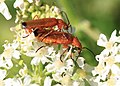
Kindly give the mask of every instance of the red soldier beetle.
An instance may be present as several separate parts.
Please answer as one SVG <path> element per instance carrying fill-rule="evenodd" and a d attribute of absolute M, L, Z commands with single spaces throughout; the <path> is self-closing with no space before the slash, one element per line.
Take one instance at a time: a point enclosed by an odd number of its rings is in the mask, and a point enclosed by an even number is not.
<path fill-rule="evenodd" d="M 24 22 L 22 22 L 22 28 L 26 30 L 27 33 L 31 34 L 31 32 L 32 32 L 37 28 L 43 29 L 48 28 L 53 29 L 54 26 L 58 26 L 58 31 L 59 31 L 63 30 L 61 29 L 68 30 L 69 26 L 70 28 L 71 26 L 66 13 L 63 11 L 60 12 L 65 14 L 68 21 L 68 24 L 61 19 L 51 18 L 45 18 L 39 19 L 31 20 Z"/>
<path fill-rule="evenodd" d="M 33 32 L 38 41 L 43 42 L 47 44 L 61 44 L 65 47 L 67 47 L 65 51 L 61 54 L 60 59 L 62 62 L 61 58 L 64 53 L 68 50 L 69 50 L 70 47 L 68 46 L 71 45 L 77 48 L 78 52 L 78 54 L 80 54 L 82 50 L 82 49 L 86 49 L 92 52 L 93 56 L 94 54 L 92 51 L 85 47 L 82 47 L 81 43 L 80 42 L 77 37 L 76 37 L 69 33 L 65 32 L 61 32 L 53 30 L 52 31 L 49 35 L 48 33 L 52 30 L 47 30 L 43 29 L 39 30 L 41 29 L 37 29 Z M 46 46 L 42 46 L 36 50 L 36 52 L 40 49 Z M 48 34 L 47 36 L 45 35 Z"/>

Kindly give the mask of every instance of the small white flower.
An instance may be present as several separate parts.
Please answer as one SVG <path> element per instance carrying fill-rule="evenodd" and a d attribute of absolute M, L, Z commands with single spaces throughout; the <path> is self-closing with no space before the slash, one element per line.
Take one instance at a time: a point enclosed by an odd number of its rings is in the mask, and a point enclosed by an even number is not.
<path fill-rule="evenodd" d="M 32 48 L 34 48 L 34 45 L 32 43 L 36 43 L 37 40 L 35 40 L 34 34 L 32 33 L 27 37 L 26 38 L 23 38 L 27 34 L 24 32 L 21 34 L 21 37 L 20 37 L 20 43 L 23 43 L 21 44 L 21 50 L 23 50 L 24 52 L 26 52 L 26 54 L 27 56 L 30 56 L 28 52 L 33 49 Z M 36 46 L 35 46 L 36 47 Z M 37 48 L 38 48 L 38 47 Z M 35 51 L 35 50 L 34 50 Z M 27 53 L 28 53 L 28 54 Z"/>
<path fill-rule="evenodd" d="M 113 41 L 113 43 L 118 42 L 120 42 L 120 36 L 116 36 L 117 32 L 117 30 L 114 30 L 112 33 L 110 38 L 109 41 Z"/>
<path fill-rule="evenodd" d="M 57 72 L 61 73 L 66 71 L 67 72 L 70 74 L 72 74 L 74 66 L 74 63 L 72 59 L 67 59 L 66 56 L 67 58 L 70 53 L 68 51 L 68 53 L 65 57 L 67 60 L 64 59 L 63 62 L 61 62 L 60 57 L 60 53 L 56 54 L 54 53 L 56 52 L 52 53 L 53 54 L 49 57 L 53 60 L 49 63 L 51 64 L 49 64 L 44 68 L 46 68 L 48 72 L 56 72 L 57 74 Z M 70 51 L 71 51 L 71 50 L 70 49 Z M 65 61 L 64 62 L 64 60 L 65 60 Z"/>
<path fill-rule="evenodd" d="M 104 53 L 108 53 L 109 50 L 109 52 L 114 51 L 113 48 L 113 47 L 115 43 L 115 42 L 119 42 L 118 39 L 120 39 L 120 37 L 117 37 L 116 34 L 116 30 L 114 31 L 113 32 L 109 40 L 109 42 L 107 39 L 105 35 L 104 34 L 100 34 L 99 40 L 97 41 L 97 45 L 104 47 L 105 47 Z"/>
<path fill-rule="evenodd" d="M 4 82 L 5 86 L 13 86 L 13 79 L 12 78 L 8 78 L 4 80 Z"/>
<path fill-rule="evenodd" d="M 80 83 L 76 81 L 74 81 L 73 84 L 73 86 L 80 86 Z"/>
<path fill-rule="evenodd" d="M 58 82 L 59 82 L 63 79 L 62 78 L 61 74 L 57 72 L 58 73 L 52 74 L 53 80 L 57 81 Z"/>
<path fill-rule="evenodd" d="M 51 86 L 52 82 L 52 80 L 49 76 L 45 78 L 44 82 L 44 86 Z"/>
<path fill-rule="evenodd" d="M 33 0 L 26 0 L 30 3 L 33 3 Z"/>
<path fill-rule="evenodd" d="M 4 80 L 4 82 L 5 86 L 39 86 L 36 84 L 30 84 L 31 82 L 31 78 L 28 74 L 27 76 L 25 76 L 23 80 L 20 78 L 8 78 Z"/>
<path fill-rule="evenodd" d="M 19 70 L 19 74 L 23 77 L 27 75 L 28 71 L 27 66 L 25 64 L 23 68 Z"/>
<path fill-rule="evenodd" d="M 55 60 L 54 60 L 52 64 L 48 64 L 46 67 L 47 71 L 49 72 L 53 72 L 57 71 L 64 70 L 65 65 L 64 67 L 65 64 L 62 62 L 61 63 L 59 56 L 57 59 L 57 56 Z"/>
<path fill-rule="evenodd" d="M 16 0 L 14 4 L 14 8 L 18 8 L 17 7 L 21 10 L 25 9 L 24 8 L 24 1 L 22 0 Z"/>
<path fill-rule="evenodd" d="M 51 46 L 51 47 L 48 48 L 48 55 L 52 54 L 54 51 L 55 53 L 54 49 L 55 48 Z"/>
<path fill-rule="evenodd" d="M 115 62 L 116 62 L 120 63 L 120 54 L 118 54 L 113 58 L 115 58 Z"/>
<path fill-rule="evenodd" d="M 73 86 L 85 86 L 85 82 L 81 79 L 79 81 L 75 81 L 73 84 Z"/>
<path fill-rule="evenodd" d="M 64 58 L 63 62 L 64 61 L 69 57 L 67 56 L 70 56 L 72 50 L 72 46 L 70 46 L 70 49 Z"/>
<path fill-rule="evenodd" d="M 116 72 L 118 71 L 118 67 L 114 65 L 116 64 L 114 63 L 120 62 L 116 60 L 115 59 L 116 56 L 107 56 L 109 57 L 105 57 L 103 60 L 103 61 L 100 62 L 100 60 L 98 66 L 94 68 L 96 69 L 93 71 L 92 70 L 93 75 L 99 74 L 99 79 L 105 80 L 107 77 L 111 69 L 112 73 Z M 113 68 L 117 67 L 116 68 L 116 69 Z M 100 57 L 99 59 L 101 59 Z M 115 73 L 117 74 L 119 73 Z M 113 71 L 114 71 L 115 72 L 113 72 Z"/>
<path fill-rule="evenodd" d="M 25 76 L 23 81 L 24 85 L 25 86 L 29 86 L 31 82 L 31 77 L 32 76 L 28 75 L 26 76 Z"/>
<path fill-rule="evenodd" d="M 4 14 L 4 17 L 8 20 L 12 18 L 12 17 L 9 11 L 7 6 L 4 2 L 4 0 L 2 1 L 0 1 L 0 12 L 3 16 Z"/>
<path fill-rule="evenodd" d="M 73 83 L 71 77 L 69 75 L 65 75 L 65 77 L 64 75 L 61 81 L 61 84 L 64 86 L 72 86 Z"/>
<path fill-rule="evenodd" d="M 65 66 L 66 73 L 72 76 L 74 69 L 75 64 L 74 63 L 72 59 L 68 59 L 67 61 L 66 59 Z"/>
<path fill-rule="evenodd" d="M 114 78 L 113 76 L 109 78 L 106 82 L 102 82 L 98 83 L 98 86 L 119 86 L 120 84 L 120 77 L 119 76 L 115 77 Z"/>
<path fill-rule="evenodd" d="M 23 85 L 22 82 L 23 81 L 19 78 L 13 78 L 12 81 L 13 79 L 12 84 L 12 86 L 19 86 Z"/>
<path fill-rule="evenodd" d="M 60 9 L 58 7 L 54 6 L 54 12 L 59 13 L 60 11 Z"/>
<path fill-rule="evenodd" d="M 11 58 L 12 59 L 13 58 L 20 59 L 20 54 L 21 56 L 20 51 L 17 50 L 17 49 L 19 45 L 18 42 L 17 44 L 15 40 L 12 44 L 8 43 L 9 44 L 5 44 L 3 45 L 5 49 L 4 48 L 4 52 L 0 55 L 1 59 L 0 57 L 1 60 L 0 61 L 1 61 L 0 66 L 3 67 L 7 68 L 8 69 L 12 67 L 13 65 Z"/>
<path fill-rule="evenodd" d="M 49 55 L 49 52 L 48 52 L 46 47 L 41 48 L 37 53 L 36 52 L 34 58 L 32 59 L 31 64 L 37 65 L 41 62 L 40 61 L 44 64 L 46 63 L 44 62 L 49 62 L 48 58 L 47 60 L 47 55 Z"/>
<path fill-rule="evenodd" d="M 84 63 L 85 59 L 83 57 L 79 57 L 77 60 L 78 66 L 79 64 L 79 67 L 83 69 L 84 65 Z"/>
<path fill-rule="evenodd" d="M 7 71 L 5 70 L 0 69 L 0 80 L 3 80 L 6 76 Z"/>
<path fill-rule="evenodd" d="M 96 68 L 92 71 L 93 75 L 94 76 L 98 74 L 99 74 L 97 78 L 98 78 L 98 82 L 100 79 L 105 80 L 106 79 L 108 74 L 110 70 L 111 69 L 103 64 L 105 63 L 99 63 L 97 67 L 94 67 Z"/>
<path fill-rule="evenodd" d="M 0 57 L 0 67 L 6 67 L 4 68 L 11 69 L 9 68 L 13 67 L 13 62 L 12 64 L 11 58 L 9 58 L 5 59 L 1 54 Z"/>
<path fill-rule="evenodd" d="M 13 58 L 19 59 L 20 57 L 20 51 L 17 50 L 18 46 L 19 48 L 19 43 L 18 43 L 15 41 L 14 40 L 12 44 L 9 44 L 11 43 L 5 44 L 3 45 L 5 49 L 3 53 L 2 54 L 4 58 L 5 56 L 5 59 L 15 57 Z"/>
<path fill-rule="evenodd" d="M 111 68 L 111 71 L 114 76 L 119 76 L 120 78 L 120 68 L 115 64 L 113 64 Z"/>

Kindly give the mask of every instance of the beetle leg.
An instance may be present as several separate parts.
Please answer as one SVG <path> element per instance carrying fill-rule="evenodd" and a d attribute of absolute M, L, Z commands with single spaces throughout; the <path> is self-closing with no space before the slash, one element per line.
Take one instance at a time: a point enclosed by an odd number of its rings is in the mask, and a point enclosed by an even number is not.
<path fill-rule="evenodd" d="M 54 31 L 52 29 L 51 31 L 44 35 L 44 37 L 40 40 L 43 41 L 45 37 L 46 37 Z"/>
<path fill-rule="evenodd" d="M 28 37 L 33 31 L 30 29 L 33 27 L 28 27 L 30 28 L 26 28 L 25 31 L 28 35 L 22 37 L 24 38 Z"/>
<path fill-rule="evenodd" d="M 46 46 L 42 46 L 40 47 L 36 50 L 36 53 L 42 48 Z"/>
<path fill-rule="evenodd" d="M 29 36 L 29 33 L 28 35 L 21 37 L 24 38 L 25 38 Z"/>
<path fill-rule="evenodd" d="M 63 54 L 71 48 L 69 47 L 67 48 L 66 48 L 60 56 L 60 61 L 63 62 L 62 59 Z"/>

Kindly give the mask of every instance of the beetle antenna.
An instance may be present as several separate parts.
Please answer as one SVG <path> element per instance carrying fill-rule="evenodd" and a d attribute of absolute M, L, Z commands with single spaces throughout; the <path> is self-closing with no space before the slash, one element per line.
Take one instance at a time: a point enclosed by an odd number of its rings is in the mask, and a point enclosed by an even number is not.
<path fill-rule="evenodd" d="M 70 22 L 66 13 L 67 12 L 61 11 L 62 15 L 64 13 L 65 16 L 67 20 L 69 26 L 70 26 Z"/>
<path fill-rule="evenodd" d="M 93 51 L 86 47 L 81 48 L 84 49 L 85 49 L 92 53 L 95 58 L 95 55 Z"/>
<path fill-rule="evenodd" d="M 71 33 L 72 31 L 72 27 L 70 23 L 69 19 L 65 11 L 61 11 L 60 13 L 64 14 L 67 20 L 69 28 L 70 26 L 71 29 Z"/>

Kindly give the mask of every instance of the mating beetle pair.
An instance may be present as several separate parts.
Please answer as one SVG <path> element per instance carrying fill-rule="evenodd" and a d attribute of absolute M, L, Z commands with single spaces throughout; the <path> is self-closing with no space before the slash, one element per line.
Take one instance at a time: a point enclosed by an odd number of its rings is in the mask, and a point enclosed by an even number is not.
<path fill-rule="evenodd" d="M 62 19 L 50 18 L 42 18 L 44 19 L 29 20 L 31 21 L 22 22 L 22 26 L 26 31 L 26 32 L 30 34 L 32 31 L 39 42 L 40 41 L 48 44 L 62 44 L 64 47 L 68 47 L 67 48 L 64 52 L 68 49 L 69 49 L 69 45 L 71 45 L 77 48 L 78 50 L 79 55 L 80 53 L 81 52 L 83 48 L 80 42 L 77 37 L 74 36 L 70 33 L 62 31 L 62 29 L 67 30 L 68 30 L 68 29 L 70 26 L 70 24 L 68 20 L 68 24 L 63 21 Z M 53 28 L 54 26 L 58 26 L 58 30 L 54 30 Z M 36 52 L 43 47 L 45 46 L 41 46 Z M 50 29 L 45 29 L 48 28 Z"/>

